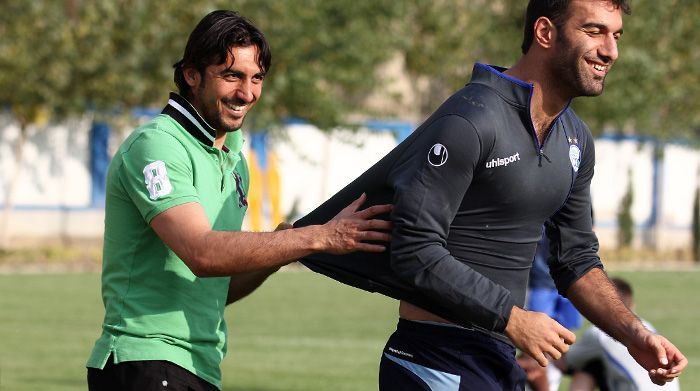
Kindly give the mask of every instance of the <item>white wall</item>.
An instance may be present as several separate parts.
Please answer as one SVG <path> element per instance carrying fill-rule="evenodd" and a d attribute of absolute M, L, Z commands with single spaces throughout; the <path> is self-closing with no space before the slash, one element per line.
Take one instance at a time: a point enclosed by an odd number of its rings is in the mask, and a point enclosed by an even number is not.
<path fill-rule="evenodd" d="M 664 162 L 660 175 L 660 188 L 664 190 L 660 194 L 658 228 L 657 234 L 659 247 L 664 249 L 690 246 L 692 239 L 691 227 L 692 223 L 692 214 L 695 192 L 698 186 L 698 175 L 700 168 L 700 152 L 687 146 L 676 144 L 666 144 L 664 150 Z"/>
<path fill-rule="evenodd" d="M 602 137 L 596 141 L 596 167 L 591 189 L 597 232 L 603 248 L 616 246 L 617 213 L 630 176 L 634 187 L 633 217 L 637 226 L 636 245 L 645 245 L 665 249 L 690 247 L 691 215 L 700 164 L 700 151 L 680 144 L 665 144 L 658 171 L 658 190 L 656 202 L 657 226 L 648 227 L 654 216 L 654 143 L 631 139 L 615 140 Z M 101 236 L 103 231 L 103 210 L 91 207 L 91 185 L 89 137 L 90 123 L 88 118 L 42 128 L 30 128 L 15 198 L 16 209 L 8 222 L 15 236 Z M 358 176 L 392 149 L 397 142 L 389 132 L 337 130 L 329 135 L 309 125 L 295 124 L 287 126 L 286 137 L 270 138 L 268 148 L 277 154 L 281 189 L 281 211 L 287 216 L 296 202 L 299 215 L 306 214 Z M 4 205 L 6 188 L 17 169 L 14 157 L 14 150 L 19 134 L 18 125 L 7 116 L 0 115 L 0 206 Z M 111 153 L 128 132 L 113 132 L 110 142 Z"/>
<path fill-rule="evenodd" d="M 271 146 L 278 158 L 281 181 L 283 213 L 287 214 L 292 208 L 293 204 L 297 201 L 299 212 L 303 215 L 311 211 L 365 171 L 392 149 L 397 143 L 393 136 L 387 132 L 373 132 L 364 128 L 355 132 L 348 130 L 337 130 L 330 134 L 322 132 L 310 125 L 291 125 L 287 129 L 288 140 L 280 139 L 273 141 Z"/>
<path fill-rule="evenodd" d="M 653 208 L 653 179 L 654 147 L 653 143 L 631 139 L 615 140 L 608 138 L 595 140 L 596 156 L 595 174 L 591 184 L 591 191 L 596 229 L 602 247 L 613 247 L 617 245 L 617 216 L 622 199 L 626 193 L 628 184 L 632 181 L 633 201 L 631 212 L 639 234 L 635 235 L 637 241 L 642 238 L 641 232 L 649 223 L 652 218 Z"/>
<path fill-rule="evenodd" d="M 32 126 L 27 129 L 28 134 L 24 147 L 22 163 L 18 168 L 15 157 L 15 151 L 19 138 L 20 130 L 17 122 L 11 122 L 5 117 L 5 126 L 0 128 L 0 204 L 4 205 L 8 187 L 19 169 L 19 174 L 14 193 L 14 203 L 16 207 L 89 207 L 91 194 L 91 176 L 89 170 L 89 134 L 90 124 L 89 120 L 72 120 L 60 125 L 41 127 Z"/>

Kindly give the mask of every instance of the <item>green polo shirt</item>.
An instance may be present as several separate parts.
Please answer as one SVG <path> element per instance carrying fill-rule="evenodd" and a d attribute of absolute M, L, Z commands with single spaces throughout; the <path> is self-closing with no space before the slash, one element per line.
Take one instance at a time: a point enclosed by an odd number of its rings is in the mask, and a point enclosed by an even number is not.
<path fill-rule="evenodd" d="M 87 363 L 88 367 L 103 368 L 109 356 L 113 354 L 115 363 L 142 360 L 165 360 L 177 364 L 220 388 L 221 384 L 220 364 L 226 352 L 226 325 L 223 317 L 230 277 L 197 278 L 179 257 L 161 241 L 149 224 L 154 217 L 169 208 L 189 202 L 197 202 L 203 207 L 214 230 L 239 231 L 247 208 L 248 170 L 241 149 L 243 142 L 240 130 L 228 134 L 224 150 L 212 147 L 213 131 L 196 113 L 186 100 L 172 93 L 170 100 L 162 114 L 133 132 L 122 144 L 111 162 L 107 178 L 102 283 L 102 294 L 105 310 L 102 335 L 98 339 Z"/>

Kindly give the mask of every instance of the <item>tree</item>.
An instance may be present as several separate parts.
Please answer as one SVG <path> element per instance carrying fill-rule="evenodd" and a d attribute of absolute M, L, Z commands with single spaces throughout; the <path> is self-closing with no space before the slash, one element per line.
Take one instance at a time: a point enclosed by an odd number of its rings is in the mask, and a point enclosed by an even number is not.
<path fill-rule="evenodd" d="M 263 99 L 251 115 L 251 126 L 259 129 L 276 124 L 289 117 L 298 117 L 323 129 L 330 129 L 341 124 L 349 124 L 351 115 L 363 109 L 365 97 L 382 86 L 376 72 L 378 66 L 389 59 L 399 38 L 395 33 L 395 26 L 403 8 L 402 2 L 366 0 L 307 0 L 269 1 L 248 0 L 237 3 L 238 9 L 264 31 L 272 48 L 273 60 L 269 75 L 265 83 Z"/>
<path fill-rule="evenodd" d="M 632 214 L 632 208 L 634 197 L 632 182 L 632 173 L 630 169 L 628 172 L 628 182 L 626 191 L 620 202 L 620 205 L 617 216 L 618 224 L 618 248 L 627 248 L 631 246 L 634 236 L 634 220 Z"/>
<path fill-rule="evenodd" d="M 417 82 L 413 86 L 420 99 L 419 104 L 421 120 L 428 115 L 453 92 L 468 82 L 475 61 L 508 66 L 516 61 L 520 52 L 520 43 L 519 39 L 522 35 L 522 21 L 526 3 L 518 0 L 454 2 L 449 0 L 419 0 L 405 5 L 405 15 L 402 21 L 402 40 L 400 49 L 406 59 L 406 70 Z"/>

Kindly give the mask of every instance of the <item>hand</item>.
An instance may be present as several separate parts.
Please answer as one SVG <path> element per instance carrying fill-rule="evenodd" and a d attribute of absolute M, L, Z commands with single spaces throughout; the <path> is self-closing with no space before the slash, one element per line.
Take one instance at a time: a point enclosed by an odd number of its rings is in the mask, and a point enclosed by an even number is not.
<path fill-rule="evenodd" d="M 576 335 L 545 314 L 532 311 L 526 311 L 514 306 L 505 330 L 505 333 L 518 348 L 536 360 L 540 366 L 545 367 L 548 362 L 547 355 L 551 356 L 555 360 L 560 358 L 563 354 L 569 350 L 569 345 L 574 344 Z"/>
<path fill-rule="evenodd" d="M 628 350 L 634 359 L 644 368 L 649 371 L 649 375 L 652 382 L 658 385 L 662 385 L 673 380 L 680 375 L 688 363 L 686 358 L 672 343 L 662 336 L 647 330 L 637 340 L 637 342 L 629 345 Z"/>
<path fill-rule="evenodd" d="M 386 246 L 365 242 L 370 241 L 380 241 L 387 242 L 391 240 L 391 235 L 385 231 L 392 230 L 392 222 L 371 218 L 390 212 L 392 205 L 377 205 L 358 211 L 359 207 L 366 201 L 367 195 L 363 193 L 360 197 L 338 213 L 332 220 L 322 226 L 323 230 L 323 251 L 334 254 L 343 254 L 355 251 L 380 252 L 384 251 Z"/>

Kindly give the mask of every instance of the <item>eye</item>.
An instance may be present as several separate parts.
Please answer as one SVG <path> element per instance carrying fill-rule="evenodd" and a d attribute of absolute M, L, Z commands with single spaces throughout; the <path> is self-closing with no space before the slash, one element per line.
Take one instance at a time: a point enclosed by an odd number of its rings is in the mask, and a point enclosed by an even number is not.
<path fill-rule="evenodd" d="M 235 73 L 231 72 L 227 72 L 222 74 L 222 78 L 227 81 L 236 81 L 239 77 L 239 75 Z"/>

